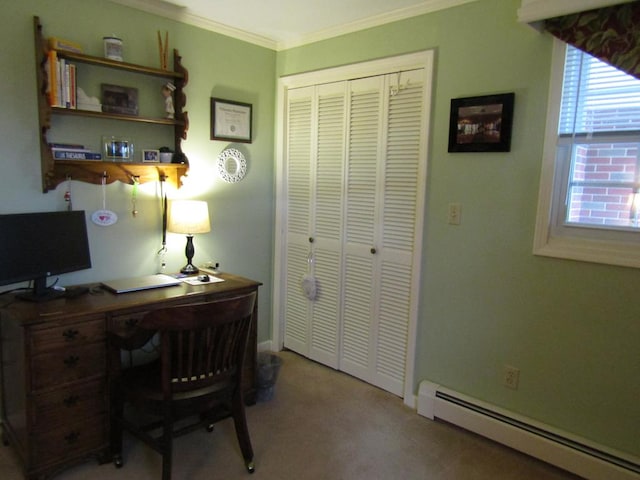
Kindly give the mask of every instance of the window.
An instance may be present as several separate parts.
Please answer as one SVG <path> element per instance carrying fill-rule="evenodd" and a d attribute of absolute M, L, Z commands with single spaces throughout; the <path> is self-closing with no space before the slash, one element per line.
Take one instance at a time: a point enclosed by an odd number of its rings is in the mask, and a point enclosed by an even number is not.
<path fill-rule="evenodd" d="M 534 250 L 537 254 L 620 265 L 640 267 L 640 81 L 576 49 L 556 40 L 540 193 Z"/>

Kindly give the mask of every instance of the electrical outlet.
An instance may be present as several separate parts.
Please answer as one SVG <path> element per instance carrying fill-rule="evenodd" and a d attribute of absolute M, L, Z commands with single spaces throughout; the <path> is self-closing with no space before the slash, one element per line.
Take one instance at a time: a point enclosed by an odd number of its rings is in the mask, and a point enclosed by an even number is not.
<path fill-rule="evenodd" d="M 505 364 L 503 372 L 504 376 L 503 377 L 503 383 L 505 387 L 516 390 L 518 388 L 520 371 L 518 368 L 506 365 Z"/>
<path fill-rule="evenodd" d="M 448 206 L 448 224 L 453 225 L 460 225 L 461 221 L 461 203 L 450 203 Z"/>

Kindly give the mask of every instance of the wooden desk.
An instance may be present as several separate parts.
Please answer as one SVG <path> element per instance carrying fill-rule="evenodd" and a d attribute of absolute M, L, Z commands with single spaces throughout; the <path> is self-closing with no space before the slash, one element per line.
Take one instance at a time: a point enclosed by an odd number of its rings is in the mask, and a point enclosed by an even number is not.
<path fill-rule="evenodd" d="M 10 303 L 0 310 L 0 370 L 2 441 L 14 446 L 22 463 L 26 479 L 32 480 L 48 478 L 60 470 L 95 455 L 102 461 L 109 461 L 109 418 L 108 365 L 106 339 L 106 330 L 133 326 L 147 311 L 163 307 L 207 301 L 258 290 L 261 283 L 230 274 L 220 274 L 224 282 L 193 286 L 185 283 L 176 286 L 116 295 L 100 288 L 94 289 L 99 293 L 91 293 L 72 299 L 63 298 L 41 303 L 33 303 L 0 296 L 2 304 Z M 245 364 L 244 383 L 246 403 L 255 403 L 256 352 L 257 348 L 257 305 L 256 301 Z"/>

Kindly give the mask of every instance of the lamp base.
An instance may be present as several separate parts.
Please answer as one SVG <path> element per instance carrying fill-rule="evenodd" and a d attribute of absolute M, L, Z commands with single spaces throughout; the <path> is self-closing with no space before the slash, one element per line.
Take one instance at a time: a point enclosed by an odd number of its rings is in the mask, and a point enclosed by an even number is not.
<path fill-rule="evenodd" d="M 189 234 L 187 236 L 187 241 L 185 249 L 185 255 L 187 260 L 187 264 L 179 271 L 182 273 L 188 275 L 193 275 L 198 273 L 199 269 L 192 264 L 192 260 L 195 252 L 193 244 L 193 235 Z"/>
<path fill-rule="evenodd" d="M 188 275 L 193 275 L 198 273 L 199 269 L 190 263 L 186 265 L 179 271 L 182 273 Z"/>

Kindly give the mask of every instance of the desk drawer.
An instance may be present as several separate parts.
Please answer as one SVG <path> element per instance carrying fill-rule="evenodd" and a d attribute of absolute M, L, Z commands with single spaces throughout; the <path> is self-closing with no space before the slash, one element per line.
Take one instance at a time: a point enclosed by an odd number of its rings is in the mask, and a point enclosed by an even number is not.
<path fill-rule="evenodd" d="M 139 321 L 150 311 L 147 310 L 124 314 L 113 315 L 108 320 L 108 330 L 112 332 L 118 332 L 119 335 L 125 335 L 129 332 L 133 332 L 135 329 Z"/>
<path fill-rule="evenodd" d="M 49 430 L 72 423 L 81 419 L 103 415 L 106 411 L 106 383 L 103 379 L 70 388 L 65 388 L 34 397 L 33 422 L 34 427 L 39 430 Z"/>
<path fill-rule="evenodd" d="M 106 347 L 104 342 L 84 345 L 34 356 L 31 361 L 32 383 L 32 389 L 37 390 L 95 376 L 104 377 L 106 373 Z"/>
<path fill-rule="evenodd" d="M 57 327 L 38 330 L 34 329 L 31 334 L 31 348 L 33 354 L 60 349 L 64 349 L 85 343 L 104 341 L 105 335 L 105 323 L 104 316 L 99 315 L 92 317 L 85 317 L 81 323 L 76 323 Z"/>
<path fill-rule="evenodd" d="M 80 456 L 92 451 L 106 447 L 107 432 L 106 427 L 106 416 L 103 415 L 86 419 L 52 430 L 34 433 L 33 444 L 33 462 L 38 465 L 45 465 L 51 462 L 59 463 L 68 459 Z"/>

